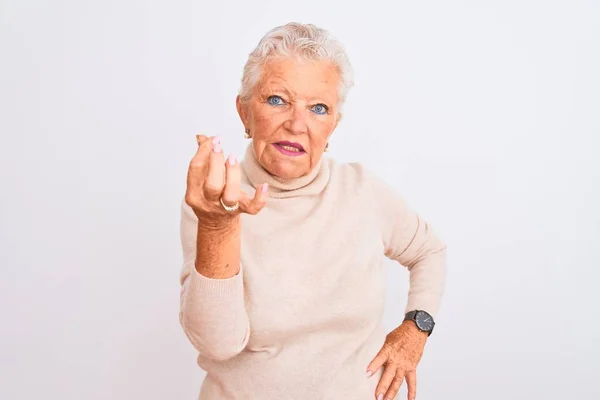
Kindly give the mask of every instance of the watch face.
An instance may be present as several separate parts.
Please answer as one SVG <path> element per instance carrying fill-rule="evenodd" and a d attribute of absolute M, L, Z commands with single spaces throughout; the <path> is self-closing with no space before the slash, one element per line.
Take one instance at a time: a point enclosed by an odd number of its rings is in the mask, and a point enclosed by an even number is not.
<path fill-rule="evenodd" d="M 427 313 L 423 311 L 420 311 L 416 313 L 415 317 L 415 321 L 417 325 L 421 330 L 429 332 L 433 329 L 434 323 L 433 318 Z"/>

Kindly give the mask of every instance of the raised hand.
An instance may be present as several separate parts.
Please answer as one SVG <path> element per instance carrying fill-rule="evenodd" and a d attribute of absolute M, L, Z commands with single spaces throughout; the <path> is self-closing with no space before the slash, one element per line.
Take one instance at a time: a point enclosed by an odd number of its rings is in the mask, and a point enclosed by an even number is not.
<path fill-rule="evenodd" d="M 232 154 L 225 160 L 218 137 L 210 137 L 199 135 L 197 137 L 198 149 L 191 161 L 188 170 L 185 202 L 191 207 L 198 218 L 204 221 L 216 224 L 225 223 L 241 213 L 256 214 L 265 206 L 267 199 L 268 185 L 264 184 L 256 190 L 252 198 L 241 190 L 241 172 L 239 163 Z"/>

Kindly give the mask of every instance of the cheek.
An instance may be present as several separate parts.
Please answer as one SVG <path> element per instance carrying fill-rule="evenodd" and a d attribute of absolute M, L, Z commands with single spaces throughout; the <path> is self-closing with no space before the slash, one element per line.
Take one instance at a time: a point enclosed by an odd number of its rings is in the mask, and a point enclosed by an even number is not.
<path fill-rule="evenodd" d="M 270 136 L 275 133 L 277 127 L 283 123 L 285 119 L 279 115 L 273 112 L 266 112 L 263 110 L 258 110 L 255 115 L 254 122 L 257 134 L 261 137 L 266 137 Z"/>
<path fill-rule="evenodd" d="M 327 143 L 329 134 L 330 134 L 333 128 L 333 124 L 329 121 L 316 121 L 311 127 L 311 140 L 315 145 L 319 145 L 320 147 L 324 147 L 325 143 Z"/>

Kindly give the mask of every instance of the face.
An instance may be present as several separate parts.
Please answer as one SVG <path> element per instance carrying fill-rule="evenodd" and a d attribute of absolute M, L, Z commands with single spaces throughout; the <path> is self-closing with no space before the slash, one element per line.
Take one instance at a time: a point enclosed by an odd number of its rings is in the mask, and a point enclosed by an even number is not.
<path fill-rule="evenodd" d="M 270 174 L 283 178 L 296 178 L 306 175 L 314 168 L 321 158 L 326 145 L 339 120 L 338 101 L 338 90 L 340 82 L 340 76 L 337 70 L 332 64 L 325 62 L 311 62 L 288 59 L 268 62 L 263 68 L 261 80 L 255 87 L 250 100 L 244 103 L 237 99 L 237 108 L 243 123 L 252 136 L 254 152 L 259 162 Z"/>

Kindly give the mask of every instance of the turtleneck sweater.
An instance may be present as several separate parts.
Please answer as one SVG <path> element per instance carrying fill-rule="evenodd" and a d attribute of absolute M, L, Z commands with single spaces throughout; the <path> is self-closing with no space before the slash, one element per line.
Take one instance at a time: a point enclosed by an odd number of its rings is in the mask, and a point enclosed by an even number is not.
<path fill-rule="evenodd" d="M 386 287 L 384 257 L 394 260 L 409 270 L 409 289 L 404 312 L 418 309 L 427 311 L 435 317 L 439 309 L 445 281 L 445 247 L 428 223 L 409 207 L 401 195 L 358 163 L 339 163 L 324 157 L 308 175 L 295 179 L 282 179 L 272 176 L 261 166 L 249 144 L 242 162 L 242 190 L 251 195 L 260 184 L 269 183 L 269 198 L 265 207 L 258 215 L 241 214 L 241 270 L 233 278 L 217 279 L 201 276 L 195 269 L 197 218 L 189 206 L 182 201 L 181 238 L 184 258 L 180 276 L 181 287 L 180 322 L 187 337 L 198 353 L 197 363 L 207 373 L 199 391 L 199 400 L 257 400 L 278 399 L 301 400 L 369 400 L 373 398 L 382 370 L 367 378 L 366 368 L 381 348 L 387 334 L 382 323 Z M 397 319 L 401 323 L 404 313 L 399 310 Z"/>

